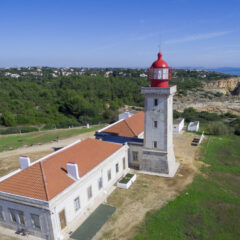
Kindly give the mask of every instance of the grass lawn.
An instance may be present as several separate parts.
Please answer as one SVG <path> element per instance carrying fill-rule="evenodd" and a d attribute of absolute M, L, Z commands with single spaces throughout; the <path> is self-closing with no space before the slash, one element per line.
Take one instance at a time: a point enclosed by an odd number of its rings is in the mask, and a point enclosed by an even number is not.
<path fill-rule="evenodd" d="M 137 240 L 150 239 L 155 240 L 159 239 L 163 240 L 188 239 L 231 240 L 240 239 L 240 136 L 229 136 L 227 137 L 210 137 L 208 142 L 204 142 L 202 148 L 202 152 L 200 160 L 207 164 L 201 170 L 203 174 L 196 176 L 193 183 L 187 187 L 185 191 L 174 200 L 168 203 L 167 205 L 156 212 L 147 214 L 145 221 L 140 229 L 138 235 L 133 239 Z"/>
<path fill-rule="evenodd" d="M 22 146 L 27 145 L 29 146 L 33 144 L 41 144 L 57 140 L 58 139 L 63 139 L 77 134 L 95 131 L 102 128 L 104 126 L 102 125 L 98 125 L 87 129 L 88 128 L 76 128 L 66 129 L 48 130 L 44 131 L 27 133 L 23 134 L 5 135 L 0 136 L 0 151 L 7 150 L 15 149 Z"/>

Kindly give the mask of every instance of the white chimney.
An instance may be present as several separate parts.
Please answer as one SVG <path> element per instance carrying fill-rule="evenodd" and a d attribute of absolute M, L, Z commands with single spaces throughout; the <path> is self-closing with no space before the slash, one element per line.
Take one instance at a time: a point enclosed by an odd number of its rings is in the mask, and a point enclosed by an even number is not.
<path fill-rule="evenodd" d="M 67 163 L 67 172 L 69 176 L 76 180 L 80 179 L 79 178 L 78 165 L 73 163 Z"/>
<path fill-rule="evenodd" d="M 19 160 L 20 162 L 20 168 L 23 169 L 27 168 L 31 165 L 30 160 L 30 158 L 25 156 L 20 156 Z"/>

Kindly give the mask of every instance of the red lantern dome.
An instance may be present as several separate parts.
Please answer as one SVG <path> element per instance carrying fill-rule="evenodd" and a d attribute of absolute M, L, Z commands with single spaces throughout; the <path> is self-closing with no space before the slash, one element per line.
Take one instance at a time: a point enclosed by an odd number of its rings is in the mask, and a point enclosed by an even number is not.
<path fill-rule="evenodd" d="M 162 58 L 162 55 L 159 51 L 158 56 L 158 60 L 155 61 L 152 65 L 149 70 L 149 75 L 148 77 L 151 82 L 151 87 L 158 87 L 167 88 L 168 86 L 168 81 L 171 80 L 171 69 L 168 65 Z"/>

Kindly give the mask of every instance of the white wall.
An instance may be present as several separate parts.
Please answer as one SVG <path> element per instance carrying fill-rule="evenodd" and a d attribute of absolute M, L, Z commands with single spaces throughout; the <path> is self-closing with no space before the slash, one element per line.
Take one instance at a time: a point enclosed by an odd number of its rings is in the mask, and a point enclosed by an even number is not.
<path fill-rule="evenodd" d="M 179 123 L 173 124 L 173 132 L 176 133 L 180 133 L 184 127 L 184 119 L 181 119 L 183 120 Z"/>
<path fill-rule="evenodd" d="M 4 221 L 0 221 L 0 224 L 6 227 L 11 228 L 16 230 L 23 227 L 12 222 L 10 216 L 9 208 L 21 211 L 24 213 L 25 224 L 24 228 L 34 235 L 47 239 L 46 235 L 49 235 L 48 239 L 61 239 L 63 232 L 60 225 L 59 214 L 65 208 L 65 212 L 67 227 L 69 227 L 76 222 L 76 219 L 80 218 L 87 210 L 91 205 L 96 203 L 96 197 L 100 196 L 101 194 L 106 197 L 108 189 L 124 174 L 128 171 L 128 146 L 124 145 L 116 152 L 84 176 L 78 180 L 54 198 L 48 202 L 4 193 L 0 193 L 0 205 L 3 209 Z M 31 214 L 35 214 L 40 216 L 41 230 L 34 230 L 31 218 Z M 80 199 L 80 210 L 75 211 L 74 201 L 78 196 Z M 91 185 L 92 187 L 92 198 L 88 201 L 87 192 L 87 188 Z M 101 175 L 103 178 L 103 186 L 101 190 L 98 190 L 98 180 Z M 108 182 L 108 170 L 111 169 L 111 180 Z M 116 174 L 116 163 L 119 163 L 119 172 Z M 122 159 L 125 158 L 125 171 L 123 168 L 123 164 Z"/>
<path fill-rule="evenodd" d="M 195 124 L 192 123 L 194 122 L 190 122 L 188 126 L 188 131 L 196 131 L 196 133 L 199 129 L 199 121 Z"/>
<path fill-rule="evenodd" d="M 47 236 L 49 236 L 49 239 L 53 239 L 52 230 L 50 219 L 50 213 L 47 209 L 31 206 L 26 203 L 25 204 L 14 202 L 10 200 L 0 199 L 0 205 L 2 208 L 3 218 L 4 216 L 4 221 L 0 221 L 0 222 L 2 226 L 16 230 L 21 229 L 25 229 L 34 235 L 42 238 L 47 239 Z M 25 225 L 18 224 L 12 221 L 9 210 L 9 208 L 16 210 L 22 211 L 24 213 L 24 217 Z M 40 220 L 41 230 L 38 230 L 34 228 L 31 218 L 31 214 L 35 214 L 39 216 Z M 19 218 L 18 221 L 19 223 Z"/>

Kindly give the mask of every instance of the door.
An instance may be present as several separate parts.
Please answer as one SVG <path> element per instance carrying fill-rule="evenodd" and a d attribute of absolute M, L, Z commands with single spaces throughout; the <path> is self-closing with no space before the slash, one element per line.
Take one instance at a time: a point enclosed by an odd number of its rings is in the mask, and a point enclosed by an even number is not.
<path fill-rule="evenodd" d="M 66 227 L 66 221 L 65 214 L 65 210 L 63 210 L 59 213 L 59 217 L 61 228 L 62 229 Z"/>

